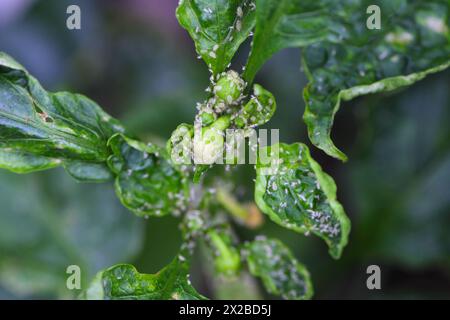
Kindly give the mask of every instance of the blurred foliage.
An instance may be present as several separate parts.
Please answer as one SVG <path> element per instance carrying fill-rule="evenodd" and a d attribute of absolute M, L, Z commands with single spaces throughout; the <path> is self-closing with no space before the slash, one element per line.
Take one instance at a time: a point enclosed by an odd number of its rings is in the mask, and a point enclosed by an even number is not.
<path fill-rule="evenodd" d="M 16 297 L 72 297 L 75 293 L 66 289 L 66 268 L 70 265 L 77 265 L 81 268 L 82 286 L 86 284 L 99 269 L 132 258 L 141 248 L 143 232 L 143 224 L 120 205 L 111 186 L 104 184 L 81 185 L 76 183 L 62 171 L 58 170 L 24 176 L 20 176 L 2 171 L 0 177 L 0 197 L 2 205 L 0 219 L 0 285 Z"/>
<path fill-rule="evenodd" d="M 281 239 L 310 270 L 316 298 L 450 298 L 450 199 L 450 96 L 449 91 L 450 75 L 450 71 L 430 77 L 401 92 L 373 95 L 343 103 L 334 125 L 333 140 L 349 154 L 350 161 L 344 165 L 312 149 L 313 156 L 339 185 L 338 196 L 354 224 L 348 246 L 339 262 L 329 258 L 322 240 L 313 237 L 305 238 L 267 221 L 260 229 L 250 230 L 237 225 L 237 236 L 242 240 L 249 240 L 259 233 Z M 119 118 L 140 137 L 155 142 L 164 142 L 179 123 L 191 121 L 195 112 L 195 102 L 204 100 L 209 74 L 203 62 L 196 59 L 192 42 L 182 28 L 176 25 L 175 10 L 178 0 L 116 1 L 83 1 L 51 0 L 41 1 L 9 0 L 1 3 L 28 3 L 10 19 L 0 24 L 0 49 L 16 57 L 51 91 L 64 89 L 85 94 L 101 105 L 107 112 Z M 181 239 L 175 217 L 138 219 L 120 205 L 109 184 L 79 185 L 58 170 L 24 176 L 0 172 L 0 298 L 41 298 L 72 297 L 78 293 L 66 290 L 66 267 L 74 263 L 83 267 L 83 279 L 89 279 L 99 270 L 116 263 L 133 263 L 141 273 L 154 273 L 170 262 L 177 252 Z M 278 112 L 265 128 L 280 128 L 280 140 L 286 142 L 307 141 L 306 129 L 300 120 L 304 109 L 300 90 L 307 82 L 300 70 L 299 51 L 289 49 L 275 55 L 265 66 L 256 79 L 277 97 Z M 242 274 L 243 280 L 212 279 L 210 260 L 195 259 L 191 272 L 195 288 L 205 296 L 225 298 L 269 298 L 257 290 L 262 286 Z M 240 166 L 231 173 L 218 168 L 221 175 L 234 177 L 235 194 L 242 202 L 253 198 L 253 166 Z M 65 28 L 65 8 L 74 2 L 82 7 L 82 31 L 70 31 Z M 380 264 L 382 272 L 382 290 L 378 292 L 367 291 L 365 270 L 369 264 Z M 240 69 L 248 50 L 248 43 L 242 53 L 233 63 L 236 70 Z"/>
<path fill-rule="evenodd" d="M 365 250 L 367 255 L 382 256 L 390 261 L 416 267 L 421 267 L 437 264 L 450 265 L 450 214 L 450 126 L 450 117 L 449 72 L 418 85 L 396 97 L 385 99 L 376 96 L 364 106 L 366 110 L 360 110 L 361 128 L 357 151 L 358 157 L 351 170 L 352 187 L 356 209 L 358 213 L 359 227 L 354 233 L 361 251 Z"/>

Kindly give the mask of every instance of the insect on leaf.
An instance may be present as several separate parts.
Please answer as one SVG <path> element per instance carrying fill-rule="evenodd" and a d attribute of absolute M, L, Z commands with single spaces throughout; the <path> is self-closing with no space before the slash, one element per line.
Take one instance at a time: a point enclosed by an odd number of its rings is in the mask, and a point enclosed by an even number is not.
<path fill-rule="evenodd" d="M 350 222 L 346 215 L 342 206 L 336 199 L 336 186 L 332 178 L 323 172 L 319 164 L 312 159 L 306 145 L 298 143 L 292 145 L 278 144 L 262 150 L 256 167 L 255 200 L 260 209 L 279 225 L 308 235 L 312 233 L 323 239 L 328 245 L 331 256 L 337 259 L 341 256 L 342 251 L 347 243 L 350 230 Z M 270 162 L 263 160 L 261 153 L 273 157 Z M 274 156 L 277 152 L 279 159 Z"/>
<path fill-rule="evenodd" d="M 108 158 L 108 164 L 111 170 L 116 176 L 115 187 L 117 195 L 123 204 L 139 216 L 162 216 L 170 214 L 174 214 L 185 208 L 188 197 L 188 193 L 185 176 L 174 166 L 170 160 L 166 150 L 151 144 L 147 144 L 131 139 L 120 134 L 116 134 L 108 141 L 108 145 L 112 150 L 113 154 Z"/>
<path fill-rule="evenodd" d="M 177 10 L 177 17 L 181 26 L 187 30 L 194 41 L 197 52 L 203 59 L 214 74 L 219 74 L 225 70 L 242 42 L 246 40 L 254 26 L 255 20 L 255 8 L 251 0 L 217 0 L 213 1 L 205 0 L 181 0 Z"/>
<path fill-rule="evenodd" d="M 103 181 L 112 178 L 105 164 L 109 153 L 107 145 L 108 138 L 116 132 L 124 132 L 124 128 L 118 122 L 103 111 L 96 103 L 82 95 L 65 92 L 49 93 L 42 88 L 36 79 L 29 74 L 26 70 L 10 57 L 4 53 L 0 52 L 0 167 L 18 173 L 25 173 L 52 168 L 61 165 L 65 167 L 69 173 L 79 180 L 84 181 Z"/>
<path fill-rule="evenodd" d="M 266 289 L 270 293 L 281 296 L 286 299 L 300 300 L 309 299 L 313 296 L 313 288 L 308 270 L 300 263 L 295 258 L 289 249 L 281 241 L 274 239 L 267 239 L 263 237 L 259 237 L 255 240 L 244 244 L 242 251 L 249 267 L 250 273 L 261 278 Z"/>

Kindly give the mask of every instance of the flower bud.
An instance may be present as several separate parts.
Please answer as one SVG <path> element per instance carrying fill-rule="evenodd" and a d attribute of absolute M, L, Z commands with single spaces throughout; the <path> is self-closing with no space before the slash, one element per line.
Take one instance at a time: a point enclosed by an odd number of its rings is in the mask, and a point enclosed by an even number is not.
<path fill-rule="evenodd" d="M 223 116 L 215 121 L 214 123 L 207 127 L 199 128 L 195 130 L 194 139 L 194 143 L 193 147 L 194 151 L 194 164 L 203 164 L 207 165 L 214 164 L 218 158 L 223 155 L 224 141 L 224 130 L 229 127 L 230 123 L 230 116 Z"/>
<path fill-rule="evenodd" d="M 231 238 L 229 234 L 222 231 L 210 230 L 208 233 L 210 243 L 215 254 L 214 258 L 214 262 L 215 268 L 218 273 L 230 276 L 238 274 L 240 270 L 241 266 L 241 262 L 240 255 L 238 251 L 232 244 Z"/>
<path fill-rule="evenodd" d="M 230 70 L 221 76 L 214 87 L 214 93 L 218 99 L 223 101 L 228 105 L 234 104 L 238 101 L 242 94 L 245 88 L 245 84 L 244 80 L 242 80 L 237 72 Z"/>

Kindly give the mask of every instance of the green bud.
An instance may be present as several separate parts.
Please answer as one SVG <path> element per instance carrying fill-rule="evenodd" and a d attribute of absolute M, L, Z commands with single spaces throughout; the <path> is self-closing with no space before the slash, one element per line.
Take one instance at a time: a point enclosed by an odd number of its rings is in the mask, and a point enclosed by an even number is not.
<path fill-rule="evenodd" d="M 242 128 L 246 127 L 247 123 L 245 118 L 241 115 L 240 115 L 234 120 L 236 125 L 238 128 Z"/>
<path fill-rule="evenodd" d="M 230 126 L 230 116 L 223 116 L 216 120 L 214 123 L 207 127 L 205 127 L 200 130 L 196 130 L 194 136 L 194 143 L 193 147 L 194 151 L 194 164 L 203 164 L 207 165 L 214 164 L 218 158 L 222 156 L 223 152 L 224 144 L 224 140 L 223 131 Z"/>
<path fill-rule="evenodd" d="M 200 119 L 203 127 L 204 126 L 208 126 L 213 123 L 216 119 L 216 117 L 215 113 L 212 113 L 204 112 L 200 114 Z"/>
<path fill-rule="evenodd" d="M 214 93 L 219 100 L 221 100 L 230 105 L 236 103 L 239 99 L 245 88 L 245 84 L 244 80 L 242 80 L 237 72 L 230 70 L 220 77 L 216 84 L 214 88 Z"/>
<path fill-rule="evenodd" d="M 217 272 L 226 275 L 234 275 L 238 274 L 241 268 L 241 262 L 240 255 L 237 249 L 232 245 L 232 241 L 230 236 L 227 232 L 223 231 L 209 230 L 208 235 L 210 240 L 210 244 L 215 254 L 214 258 L 214 262 L 215 268 Z"/>
<path fill-rule="evenodd" d="M 181 124 L 175 129 L 170 138 L 167 144 L 166 148 L 170 156 L 173 163 L 178 164 L 190 164 L 191 160 L 192 148 L 193 126 L 188 124 Z"/>

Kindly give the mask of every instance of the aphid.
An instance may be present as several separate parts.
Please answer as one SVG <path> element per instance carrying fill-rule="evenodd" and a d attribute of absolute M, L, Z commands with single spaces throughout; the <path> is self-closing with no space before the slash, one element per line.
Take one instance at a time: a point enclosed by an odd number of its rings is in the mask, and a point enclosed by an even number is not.
<path fill-rule="evenodd" d="M 242 28 L 242 24 L 241 20 L 237 20 L 236 25 L 236 29 L 239 33 L 240 32 Z"/>
<path fill-rule="evenodd" d="M 241 7 L 239 6 L 237 9 L 237 16 L 240 18 L 244 17 L 243 16 L 243 11 Z"/>
<path fill-rule="evenodd" d="M 38 113 L 38 115 L 41 119 L 42 121 L 47 122 L 52 122 L 53 120 L 47 113 L 43 112 L 42 113 Z"/>

